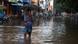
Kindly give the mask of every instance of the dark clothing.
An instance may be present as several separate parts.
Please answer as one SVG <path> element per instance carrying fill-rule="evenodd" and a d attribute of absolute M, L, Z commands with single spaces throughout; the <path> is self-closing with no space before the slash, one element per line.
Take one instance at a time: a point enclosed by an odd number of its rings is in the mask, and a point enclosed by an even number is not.
<path fill-rule="evenodd" d="M 25 15 L 24 15 L 25 27 L 24 32 L 32 32 L 32 20 L 29 16 Z"/>

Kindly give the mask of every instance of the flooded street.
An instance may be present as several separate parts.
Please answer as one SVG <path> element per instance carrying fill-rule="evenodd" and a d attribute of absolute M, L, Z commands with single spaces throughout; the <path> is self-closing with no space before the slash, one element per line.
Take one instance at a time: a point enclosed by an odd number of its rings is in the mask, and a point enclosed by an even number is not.
<path fill-rule="evenodd" d="M 76 31 L 76 32 L 73 32 L 73 31 L 71 32 L 71 30 L 74 30 L 74 28 L 73 29 L 69 28 L 70 26 L 69 27 L 67 25 L 65 25 L 64 19 L 62 17 L 54 17 L 49 21 L 46 20 L 46 21 L 43 20 L 43 22 L 41 20 L 42 24 L 39 25 L 39 26 L 33 26 L 32 28 L 34 29 L 32 30 L 32 37 L 31 37 L 31 42 L 32 42 L 32 44 L 77 44 L 77 38 L 78 37 L 77 34 L 78 32 Z M 25 28 L 23 26 L 0 26 L 0 44 L 24 44 L 24 33 L 23 33 L 23 29 Z M 75 27 L 73 26 L 73 27 Z M 76 28 L 75 29 L 76 30 Z M 69 30 L 69 31 L 68 31 Z"/>
<path fill-rule="evenodd" d="M 76 0 L 0 0 L 0 44 L 78 44 L 78 1 Z"/>

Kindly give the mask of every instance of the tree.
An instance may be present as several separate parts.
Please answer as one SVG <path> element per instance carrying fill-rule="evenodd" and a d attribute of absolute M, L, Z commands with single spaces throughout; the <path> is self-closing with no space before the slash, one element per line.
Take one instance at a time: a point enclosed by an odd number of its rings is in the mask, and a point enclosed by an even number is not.
<path fill-rule="evenodd" d="M 78 1 L 76 0 L 57 0 L 55 6 L 57 6 L 58 4 L 59 8 L 61 7 L 60 11 L 61 10 L 68 12 L 78 12 Z M 57 10 L 58 8 L 58 7 L 56 8 Z M 62 6 L 60 6 L 60 5 L 61 5 Z"/>

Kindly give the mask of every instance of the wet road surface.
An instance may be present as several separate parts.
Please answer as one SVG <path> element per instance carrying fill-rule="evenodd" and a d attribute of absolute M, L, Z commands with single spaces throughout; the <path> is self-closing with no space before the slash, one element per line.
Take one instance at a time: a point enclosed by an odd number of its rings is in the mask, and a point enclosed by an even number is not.
<path fill-rule="evenodd" d="M 43 21 L 41 25 L 37 26 L 33 26 L 32 37 L 31 38 L 32 44 L 77 44 L 77 36 L 78 38 L 77 33 L 69 32 L 66 30 L 70 28 L 67 28 L 63 19 L 64 18 L 59 17 L 55 18 L 54 16 L 50 21 L 44 20 L 46 21 Z M 24 27 L 22 26 L 18 27 L 20 26 L 0 26 L 0 44 L 24 44 L 24 35 L 23 31 Z M 75 36 L 75 34 L 76 34 L 76 35 Z"/>

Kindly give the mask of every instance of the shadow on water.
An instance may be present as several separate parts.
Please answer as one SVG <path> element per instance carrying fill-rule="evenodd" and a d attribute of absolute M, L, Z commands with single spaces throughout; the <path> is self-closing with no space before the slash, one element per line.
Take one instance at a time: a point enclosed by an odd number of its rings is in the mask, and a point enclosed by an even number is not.
<path fill-rule="evenodd" d="M 24 33 L 24 44 L 31 44 L 31 33 Z"/>
<path fill-rule="evenodd" d="M 66 37 L 65 35 L 66 39 L 66 44 L 78 44 L 78 33 L 77 35 L 78 31 L 78 24 L 77 19 L 78 21 L 77 17 L 76 17 L 72 16 L 74 17 L 69 17 L 65 18 L 65 22 L 66 30 Z"/>
<path fill-rule="evenodd" d="M 2 41 L 2 43 L 0 43 L 1 44 L 30 44 L 31 42 L 31 36 L 29 39 L 29 37 L 25 39 L 24 38 L 24 33 L 20 32 L 19 33 L 19 28 L 13 27 L 11 27 L 7 28 L 9 27 L 4 27 L 2 32 L 2 36 L 0 36 L 2 39 L 0 42 Z M 1 33 L 0 32 L 0 34 L 1 34 Z"/>
<path fill-rule="evenodd" d="M 58 18 L 54 18 L 53 21 L 54 22 L 53 24 L 55 24 L 53 26 L 55 26 L 53 27 L 54 30 L 53 30 L 54 35 L 53 36 L 54 36 L 54 39 L 55 41 L 50 41 L 50 42 L 53 42 L 54 44 L 78 44 L 77 40 L 78 41 L 78 34 L 77 33 L 78 33 L 78 20 L 77 17 L 72 16 L 72 17 L 66 17 L 66 18 L 64 18 L 64 20 Z M 63 32 L 62 32 L 62 29 L 64 31 L 64 34 L 63 35 L 61 35 Z M 59 32 L 62 32 L 62 33 L 59 34 Z M 60 34 L 61 36 L 59 37 Z M 60 31 L 61 30 L 61 31 Z"/>
<path fill-rule="evenodd" d="M 31 44 L 31 38 L 30 38 L 24 41 L 26 42 L 23 43 L 27 44 Z"/>
<path fill-rule="evenodd" d="M 16 37 L 16 33 L 19 33 L 14 29 L 16 28 L 10 28 L 4 27 L 2 33 L 3 31 L 2 35 L 2 39 L 3 43 L 1 44 L 15 44 L 18 43 L 11 40 L 14 40 Z M 0 34 L 1 34 L 1 33 L 0 32 Z"/>

